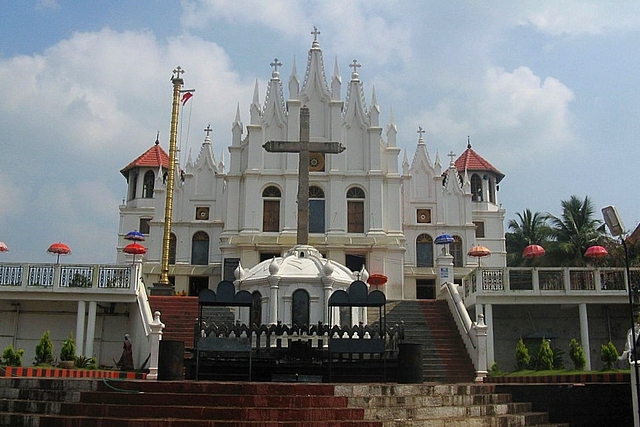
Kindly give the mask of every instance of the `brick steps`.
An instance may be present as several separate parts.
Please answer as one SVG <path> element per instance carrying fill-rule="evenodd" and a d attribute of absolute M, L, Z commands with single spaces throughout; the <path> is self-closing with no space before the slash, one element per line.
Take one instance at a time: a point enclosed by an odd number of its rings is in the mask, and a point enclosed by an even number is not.
<path fill-rule="evenodd" d="M 449 385 L 439 384 L 342 384 L 211 382 L 180 381 L 162 382 L 133 380 L 129 381 L 68 380 L 54 379 L 31 382 L 25 379 L 0 379 L 0 426 L 55 427 L 259 427 L 404 427 L 433 426 L 480 427 L 561 426 L 548 423 L 548 414 L 533 411 L 530 404 L 512 402 L 510 395 L 496 392 L 496 385 L 464 384 Z"/>

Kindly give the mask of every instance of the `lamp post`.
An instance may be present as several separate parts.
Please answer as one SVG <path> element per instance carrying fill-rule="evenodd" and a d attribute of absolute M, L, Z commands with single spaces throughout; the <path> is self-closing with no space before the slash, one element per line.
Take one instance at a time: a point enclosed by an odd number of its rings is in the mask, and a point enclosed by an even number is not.
<path fill-rule="evenodd" d="M 632 290 L 630 278 L 630 270 L 628 250 L 626 242 L 623 236 L 624 232 L 624 227 L 622 222 L 615 207 L 613 205 L 602 208 L 602 212 L 604 220 L 612 236 L 617 237 L 619 236 L 624 249 L 626 274 L 627 280 L 629 307 L 631 326 L 630 332 L 632 335 L 632 344 L 631 348 L 632 354 L 630 363 L 633 367 L 635 383 L 634 415 L 635 425 L 639 425 L 640 421 L 640 375 L 638 369 L 636 334 L 635 333 L 635 321 Z"/>

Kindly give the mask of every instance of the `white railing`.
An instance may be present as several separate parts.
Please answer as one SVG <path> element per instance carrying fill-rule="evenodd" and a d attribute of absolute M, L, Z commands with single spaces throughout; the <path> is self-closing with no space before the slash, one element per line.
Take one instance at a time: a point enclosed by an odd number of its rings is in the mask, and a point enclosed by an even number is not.
<path fill-rule="evenodd" d="M 463 341 L 474 366 L 476 373 L 476 381 L 481 382 L 487 375 L 487 327 L 484 321 L 484 315 L 480 314 L 476 323 L 472 321 L 461 297 L 458 291 L 458 285 L 451 283 L 446 283 L 442 285 L 441 292 L 443 293 Z"/>
<path fill-rule="evenodd" d="M 23 291 L 32 292 L 45 291 L 49 292 L 126 293 L 134 294 L 137 290 L 135 285 L 136 265 L 120 266 L 108 265 L 73 265 L 51 264 L 9 264 L 0 264 L 0 294 L 4 291 L 9 292 Z"/>
<path fill-rule="evenodd" d="M 482 295 L 498 296 L 503 295 L 547 295 L 556 297 L 576 295 L 604 296 L 615 295 L 627 295 L 627 282 L 626 270 L 622 268 L 580 268 L 576 267 L 564 268 L 552 268 L 548 267 L 540 268 L 511 268 L 479 268 L 472 271 L 464 280 L 464 298 L 467 299 Z M 640 269 L 636 268 L 630 270 L 631 283 L 640 283 Z"/>

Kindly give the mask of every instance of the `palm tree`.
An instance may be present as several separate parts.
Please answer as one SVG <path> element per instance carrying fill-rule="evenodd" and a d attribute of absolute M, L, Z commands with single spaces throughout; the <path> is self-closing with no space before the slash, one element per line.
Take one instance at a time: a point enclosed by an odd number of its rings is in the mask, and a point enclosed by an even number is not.
<path fill-rule="evenodd" d="M 591 200 L 587 195 L 582 201 L 577 196 L 572 195 L 569 200 L 562 200 L 561 205 L 563 210 L 561 218 L 549 214 L 548 218 L 552 227 L 552 235 L 558 243 L 556 249 L 552 255 L 556 260 L 560 266 L 581 266 L 586 265 L 583 255 L 587 248 L 596 242 L 601 236 L 601 232 L 597 230 L 601 226 L 601 221 L 594 218 L 595 209 Z"/>
<path fill-rule="evenodd" d="M 521 213 L 516 213 L 518 220 L 513 219 L 509 221 L 507 225 L 511 233 L 507 233 L 506 237 L 508 257 L 508 264 L 514 266 L 523 265 L 524 263 L 521 255 L 524 249 L 527 245 L 534 244 L 544 245 L 549 241 L 552 231 L 547 222 L 548 215 L 537 212 L 533 213 L 530 209 L 526 209 Z"/>

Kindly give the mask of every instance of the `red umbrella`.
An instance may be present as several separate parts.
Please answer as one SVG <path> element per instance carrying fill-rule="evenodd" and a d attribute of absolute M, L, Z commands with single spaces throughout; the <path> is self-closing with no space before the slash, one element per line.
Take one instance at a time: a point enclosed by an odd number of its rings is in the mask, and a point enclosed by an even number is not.
<path fill-rule="evenodd" d="M 602 246 L 596 245 L 592 246 L 590 246 L 586 251 L 584 255 L 585 257 L 592 258 L 602 258 L 608 255 L 608 253 L 607 249 Z"/>
<path fill-rule="evenodd" d="M 5 243 L 0 241 L 0 252 L 7 252 L 9 251 L 8 247 Z"/>
<path fill-rule="evenodd" d="M 134 262 L 135 262 L 135 255 L 140 255 L 144 254 L 148 251 L 145 247 L 138 243 L 131 243 L 123 248 L 123 251 L 128 254 L 132 254 Z"/>
<path fill-rule="evenodd" d="M 526 246 L 522 254 L 523 258 L 531 258 L 529 259 L 540 257 L 545 255 L 545 250 L 542 246 L 534 244 L 533 244 Z"/>
<path fill-rule="evenodd" d="M 469 250 L 468 255 L 471 256 L 480 258 L 485 257 L 491 255 L 491 251 L 487 248 L 483 246 L 478 245 L 473 247 Z"/>
<path fill-rule="evenodd" d="M 478 259 L 478 264 L 480 267 L 480 259 L 484 257 L 489 256 L 491 255 L 491 251 L 487 248 L 483 246 L 479 245 L 475 246 L 474 246 L 469 250 L 468 255 L 473 257 L 477 257 Z"/>
<path fill-rule="evenodd" d="M 52 243 L 46 251 L 52 254 L 57 255 L 57 259 L 56 263 L 59 263 L 59 259 L 60 255 L 67 255 L 71 254 L 71 250 L 69 246 L 63 243 L 60 242 L 56 243 Z"/>
<path fill-rule="evenodd" d="M 380 274 L 371 274 L 367 280 L 367 281 L 370 285 L 379 286 L 383 285 L 388 282 L 388 278 L 386 275 Z"/>

